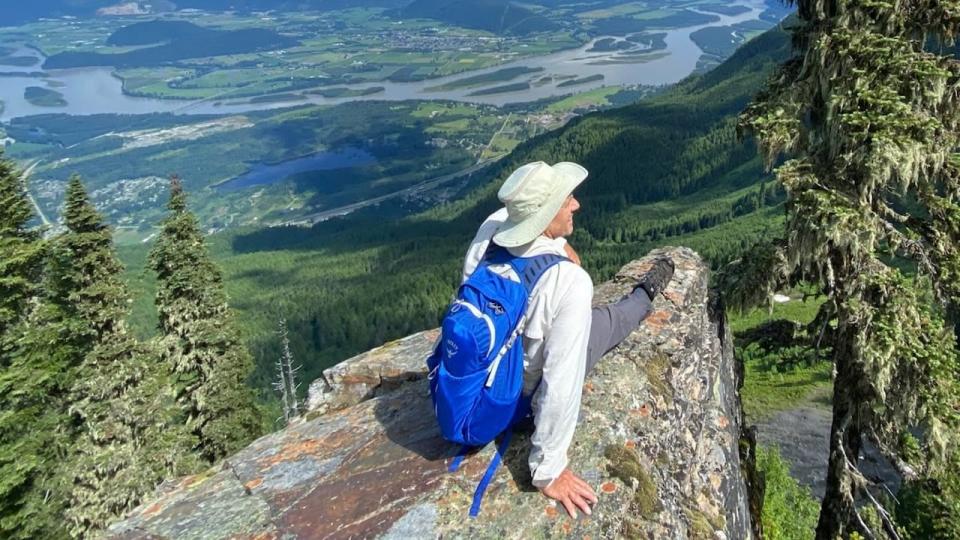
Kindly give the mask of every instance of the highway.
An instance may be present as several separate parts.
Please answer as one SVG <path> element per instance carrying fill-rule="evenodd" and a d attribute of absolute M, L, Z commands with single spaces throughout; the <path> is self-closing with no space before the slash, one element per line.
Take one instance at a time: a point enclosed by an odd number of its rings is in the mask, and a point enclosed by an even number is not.
<path fill-rule="evenodd" d="M 44 226 L 50 227 L 51 223 L 45 215 L 42 210 L 33 197 L 27 185 L 29 177 L 34 169 L 40 164 L 41 160 L 37 160 L 27 167 L 22 174 L 25 189 L 28 197 Z"/>

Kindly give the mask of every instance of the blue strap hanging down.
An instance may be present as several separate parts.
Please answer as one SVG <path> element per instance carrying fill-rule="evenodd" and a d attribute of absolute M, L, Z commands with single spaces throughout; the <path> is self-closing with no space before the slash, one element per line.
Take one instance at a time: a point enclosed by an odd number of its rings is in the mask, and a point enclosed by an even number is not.
<path fill-rule="evenodd" d="M 451 463 L 448 468 L 448 472 L 456 472 L 467 454 L 468 454 L 471 448 L 470 446 L 464 445 L 458 452 Z"/>
<path fill-rule="evenodd" d="M 479 513 L 483 496 L 488 486 L 496 472 L 502 459 L 510 443 L 513 431 L 509 428 L 504 434 L 486 471 L 482 479 L 476 489 L 469 514 L 471 518 L 475 518 Z"/>
<path fill-rule="evenodd" d="M 502 435 L 501 442 L 497 447 L 494 455 L 483 477 L 477 486 L 469 513 L 470 517 L 474 518 L 478 516 L 483 496 L 499 467 L 501 461 L 509 446 L 513 433 L 513 429 L 509 428 Z M 530 414 L 532 398 L 539 387 L 541 381 L 538 381 L 533 393 L 521 397 L 521 401 L 518 407 L 518 412 L 515 422 Z M 456 472 L 466 456 L 473 447 L 463 445 L 448 467 L 448 472 Z"/>

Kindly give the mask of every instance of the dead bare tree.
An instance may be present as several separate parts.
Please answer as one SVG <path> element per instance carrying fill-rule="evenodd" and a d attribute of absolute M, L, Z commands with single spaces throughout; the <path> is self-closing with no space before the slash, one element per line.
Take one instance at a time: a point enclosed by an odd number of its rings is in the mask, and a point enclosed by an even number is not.
<path fill-rule="evenodd" d="M 299 416 L 300 410 L 297 394 L 300 385 L 297 381 L 297 377 L 300 367 L 294 360 L 290 348 L 288 333 L 285 319 L 281 318 L 278 324 L 282 347 L 281 355 L 276 364 L 277 368 L 277 379 L 272 386 L 280 393 L 283 412 L 283 420 L 286 425 L 293 419 Z"/>

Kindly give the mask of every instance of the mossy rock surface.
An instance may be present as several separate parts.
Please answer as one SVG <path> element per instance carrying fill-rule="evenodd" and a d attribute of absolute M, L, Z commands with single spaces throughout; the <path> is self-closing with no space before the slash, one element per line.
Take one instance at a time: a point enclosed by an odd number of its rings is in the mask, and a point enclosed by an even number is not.
<path fill-rule="evenodd" d="M 604 452 L 604 456 L 610 461 L 607 468 L 610 475 L 620 480 L 629 488 L 634 488 L 633 503 L 630 509 L 643 518 L 650 519 L 660 510 L 661 506 L 658 499 L 657 488 L 650 475 L 640 463 L 640 458 L 636 451 L 625 446 L 609 445 Z"/>

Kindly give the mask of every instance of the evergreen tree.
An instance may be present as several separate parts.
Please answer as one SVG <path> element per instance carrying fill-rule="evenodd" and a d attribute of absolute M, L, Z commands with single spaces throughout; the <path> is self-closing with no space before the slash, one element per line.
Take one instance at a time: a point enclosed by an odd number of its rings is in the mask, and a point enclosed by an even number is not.
<path fill-rule="evenodd" d="M 956 341 L 949 327 L 960 300 L 960 163 L 955 152 L 960 142 L 960 64 L 929 38 L 952 39 L 960 28 L 960 5 L 946 0 L 853 2 L 842 0 L 799 0 L 799 21 L 794 30 L 794 42 L 801 54 L 788 62 L 742 117 L 742 127 L 757 135 L 769 165 L 784 152 L 794 157 L 778 168 L 776 175 L 787 191 L 787 234 L 782 255 L 765 257 L 779 267 L 766 275 L 802 277 L 820 283 L 837 328 L 833 331 L 834 393 L 827 485 L 815 536 L 825 540 L 852 535 L 899 538 L 898 524 L 884 500 L 869 489 L 873 483 L 858 470 L 858 458 L 865 437 L 881 449 L 907 480 L 942 476 L 955 452 L 960 409 Z M 909 261 L 919 272 L 915 279 L 908 279 L 894 262 Z M 907 448 L 914 429 L 921 434 L 913 451 Z"/>
<path fill-rule="evenodd" d="M 72 375 L 72 366 L 76 358 L 76 350 L 69 345 L 58 343 L 65 327 L 58 325 L 61 321 L 53 318 L 48 304 L 29 318 L 23 336 L 15 348 L 11 365 L 0 374 L 0 537 L 12 539 L 59 538 L 66 536 L 62 516 L 67 504 L 67 489 L 60 469 L 69 454 L 75 431 L 66 409 L 66 398 Z"/>
<path fill-rule="evenodd" d="M 5 271 L 2 279 L 5 322 L 9 323 L 3 345 L 4 360 L 0 372 L 0 537 L 11 538 L 64 537 L 62 515 L 67 503 L 67 491 L 59 467 L 67 457 L 75 433 L 73 424 L 67 412 L 67 394 L 72 384 L 74 370 L 90 345 L 89 332 L 68 299 L 73 291 L 65 289 L 58 273 L 64 268 L 54 263 L 64 251 L 57 241 L 49 251 L 37 246 L 34 235 L 24 229 L 30 217 L 27 197 L 20 179 L 15 176 L 9 163 L 2 161 L 0 179 L 2 186 L 2 236 Z M 42 255 L 47 255 L 42 282 L 35 262 L 23 262 Z M 27 300 L 35 293 L 36 299 L 27 308 Z"/>
<path fill-rule="evenodd" d="M 39 283 L 43 256 L 43 244 L 38 231 L 30 228 L 29 223 L 33 215 L 23 178 L 11 162 L 3 158 L 3 153 L 0 149 L 0 370 L 10 364 L 10 341 L 15 334 L 11 332 L 11 328 L 21 322 L 26 313 L 29 300 L 34 296 Z"/>
<path fill-rule="evenodd" d="M 72 396 L 76 400 L 70 409 L 84 425 L 70 464 L 72 485 L 67 515 L 71 521 L 71 534 L 76 537 L 88 537 L 101 531 L 111 522 L 131 510 L 164 479 L 195 470 L 197 463 L 191 456 L 194 439 L 184 427 L 174 422 L 176 408 L 165 384 L 166 378 L 157 359 L 121 328 L 104 336 L 83 362 Z"/>
<path fill-rule="evenodd" d="M 102 529 L 112 520 L 130 510 L 167 475 L 178 472 L 178 451 L 189 450 L 189 437 L 169 426 L 171 408 L 165 405 L 162 374 L 154 367 L 152 371 L 148 353 L 126 332 L 125 319 L 128 313 L 129 295 L 122 280 L 123 269 L 114 251 L 111 231 L 90 202 L 79 179 L 72 178 L 67 188 L 64 219 L 67 230 L 57 242 L 62 250 L 64 271 L 59 274 L 60 283 L 67 285 L 69 299 L 90 331 L 91 346 L 76 371 L 69 397 L 69 410 L 80 429 L 69 464 L 70 497 L 67 515 L 71 522 L 72 536 L 84 537 Z"/>
<path fill-rule="evenodd" d="M 207 461 L 215 461 L 240 448 L 260 433 L 260 420 L 253 393 L 245 383 L 253 368 L 253 362 L 233 326 L 220 271 L 210 258 L 196 219 L 186 208 L 186 196 L 178 179 L 174 178 L 171 184 L 171 196 L 168 206 L 169 214 L 150 254 L 149 265 L 157 273 L 158 285 L 156 300 L 160 323 L 162 355 L 178 379 L 178 402 L 186 413 L 188 425 L 199 438 L 199 452 Z"/>
<path fill-rule="evenodd" d="M 44 508 L 40 497 L 41 483 L 35 483 L 44 467 L 43 452 L 47 439 L 45 435 L 56 431 L 56 421 L 51 425 L 42 425 L 38 420 L 44 416 L 43 407 L 21 408 L 22 396 L 8 383 L 22 373 L 19 365 L 14 372 L 14 353 L 17 339 L 26 329 L 30 302 L 37 292 L 43 261 L 44 245 L 38 232 L 29 228 L 32 213 L 23 178 L 9 161 L 4 159 L 0 150 L 0 537 L 25 537 L 43 529 L 30 524 L 45 520 L 38 515 Z M 40 431 L 24 441 L 23 435 L 34 430 Z M 55 419 L 55 415 L 46 415 L 45 420 Z"/>

